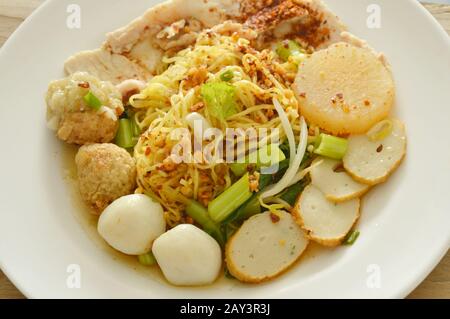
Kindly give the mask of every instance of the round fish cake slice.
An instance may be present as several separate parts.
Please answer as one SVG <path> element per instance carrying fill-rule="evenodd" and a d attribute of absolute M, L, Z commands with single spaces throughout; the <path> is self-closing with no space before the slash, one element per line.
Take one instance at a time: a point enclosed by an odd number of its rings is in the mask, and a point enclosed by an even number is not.
<path fill-rule="evenodd" d="M 303 192 L 293 211 L 293 214 L 297 221 L 308 234 L 309 238 L 322 245 L 332 247 L 340 245 L 346 237 L 358 220 L 360 216 L 360 199 L 355 199 L 341 203 L 334 203 L 328 200 L 322 192 L 316 187 L 310 184 Z"/>
<path fill-rule="evenodd" d="M 324 193 L 327 199 L 334 202 L 342 202 L 361 197 L 363 195 L 371 188 L 368 185 L 360 183 L 352 179 L 350 175 L 344 171 L 342 162 L 335 160 L 324 158 L 319 158 L 313 163 L 311 173 L 312 184 Z M 319 165 L 313 165 L 319 162 L 322 161 Z"/>
<path fill-rule="evenodd" d="M 389 120 L 392 126 L 391 130 L 386 137 L 373 140 L 367 135 L 362 135 L 350 136 L 347 153 L 344 157 L 343 162 L 345 168 L 350 175 L 357 181 L 370 185 L 375 185 L 384 182 L 398 168 L 406 154 L 407 142 L 405 127 L 399 120 Z"/>
<path fill-rule="evenodd" d="M 279 275 L 289 268 L 292 264 L 296 262 L 305 250 L 309 242 L 304 232 L 296 223 L 291 214 L 284 212 L 279 212 L 275 215 L 269 212 L 256 215 L 245 222 L 228 243 L 226 249 L 226 264 L 231 274 L 242 282 L 253 283 L 258 283 L 266 281 Z"/>

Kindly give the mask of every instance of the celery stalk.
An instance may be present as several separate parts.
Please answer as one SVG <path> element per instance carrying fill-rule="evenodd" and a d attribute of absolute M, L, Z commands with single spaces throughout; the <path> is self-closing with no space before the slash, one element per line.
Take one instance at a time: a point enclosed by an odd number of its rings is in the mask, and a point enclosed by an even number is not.
<path fill-rule="evenodd" d="M 251 198 L 242 205 L 231 214 L 227 218 L 223 223 L 228 224 L 235 222 L 239 222 L 262 212 L 258 195 L 268 186 L 274 181 L 272 175 L 262 174 L 259 181 L 259 192 L 253 194 Z"/>
<path fill-rule="evenodd" d="M 250 190 L 249 174 L 247 172 L 243 177 L 224 192 L 211 202 L 209 203 L 208 210 L 209 214 L 213 221 L 219 223 L 223 221 L 239 207 L 247 201 L 253 194 Z"/>
<path fill-rule="evenodd" d="M 219 226 L 211 219 L 206 208 L 199 203 L 191 199 L 186 206 L 186 211 L 187 215 L 191 217 L 194 221 L 200 225 L 203 229 L 206 232 L 216 239 L 217 242 L 222 246 L 225 242 L 222 233 Z"/>
<path fill-rule="evenodd" d="M 135 146 L 135 140 L 133 140 L 133 130 L 131 121 L 128 119 L 120 119 L 119 122 L 119 127 L 115 140 L 116 145 L 123 148 L 127 149 L 132 148 Z"/>
<path fill-rule="evenodd" d="M 252 153 L 246 157 L 244 163 L 231 163 L 229 166 L 234 175 L 239 177 L 244 175 L 247 171 L 248 166 L 252 164 L 252 162 L 256 157 L 256 169 L 259 170 L 263 167 L 269 167 L 279 163 L 286 159 L 285 155 L 277 145 L 276 147 L 275 154 L 272 154 L 272 151 L 275 145 L 266 145 L 266 146 Z"/>
<path fill-rule="evenodd" d="M 343 138 L 336 137 L 331 135 L 325 134 L 322 133 L 318 138 L 316 142 L 314 153 L 320 155 L 331 158 L 337 160 L 342 160 L 345 155 L 347 151 L 348 145 L 348 140 Z"/>

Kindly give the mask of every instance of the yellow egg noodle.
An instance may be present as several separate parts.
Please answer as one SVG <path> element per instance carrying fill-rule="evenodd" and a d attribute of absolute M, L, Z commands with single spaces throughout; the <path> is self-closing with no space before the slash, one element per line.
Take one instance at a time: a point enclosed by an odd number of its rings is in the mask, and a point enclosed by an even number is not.
<path fill-rule="evenodd" d="M 285 138 L 280 119 L 276 115 L 272 101 L 275 98 L 279 100 L 286 112 L 294 132 L 300 132 L 300 116 L 298 112 L 298 102 L 290 87 L 296 73 L 296 66 L 291 62 L 281 63 L 275 59 L 275 53 L 270 50 L 258 51 L 252 48 L 251 43 L 247 39 L 215 33 L 209 30 L 201 34 L 194 46 L 183 50 L 171 57 L 166 56 L 163 60 L 165 70 L 150 80 L 146 88 L 139 94 L 132 96 L 130 100 L 131 105 L 137 109 L 136 120 L 144 133 L 135 148 L 134 154 L 137 164 L 139 191 L 150 194 L 165 207 L 167 223 L 172 227 L 185 222 L 184 207 L 187 198 L 192 198 L 206 204 L 226 189 L 230 187 L 232 183 L 229 167 L 222 163 L 187 163 L 175 164 L 167 160 L 176 141 L 171 140 L 170 133 L 177 128 L 189 128 L 185 116 L 194 111 L 200 113 L 209 123 L 223 131 L 228 128 L 280 129 L 280 140 Z M 232 72 L 233 76 L 230 82 L 236 90 L 238 112 L 227 118 L 225 122 L 218 121 L 202 104 L 200 84 L 220 81 L 220 76 L 227 72 Z"/>

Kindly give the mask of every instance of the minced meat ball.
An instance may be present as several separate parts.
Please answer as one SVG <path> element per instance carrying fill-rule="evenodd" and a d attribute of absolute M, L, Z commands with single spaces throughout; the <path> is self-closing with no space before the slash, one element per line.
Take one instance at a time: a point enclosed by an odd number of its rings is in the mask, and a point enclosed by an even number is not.
<path fill-rule="evenodd" d="M 115 200 L 123 196 L 128 195 L 134 192 L 136 185 L 136 168 L 135 161 L 127 151 L 113 144 L 91 144 L 82 146 L 78 152 L 75 159 L 78 173 L 78 178 L 79 188 L 83 199 L 99 214 L 111 203 Z"/>
<path fill-rule="evenodd" d="M 124 110 L 121 93 L 112 83 L 101 81 L 97 78 L 85 72 L 78 72 L 67 78 L 50 83 L 46 98 L 47 106 L 47 118 L 48 126 L 57 132 L 57 136 L 62 140 L 71 144 L 75 144 L 82 145 L 92 143 L 103 143 L 112 141 L 117 133 L 118 125 L 118 117 L 122 114 Z M 102 105 L 97 111 L 85 103 L 84 98 L 89 92 L 96 97 L 100 101 Z"/>

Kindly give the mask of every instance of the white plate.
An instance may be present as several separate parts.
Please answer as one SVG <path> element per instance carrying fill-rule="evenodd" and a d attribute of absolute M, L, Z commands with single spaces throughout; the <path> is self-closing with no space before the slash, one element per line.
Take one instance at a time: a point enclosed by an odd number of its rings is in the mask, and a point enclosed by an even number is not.
<path fill-rule="evenodd" d="M 46 127 L 44 95 L 49 81 L 63 76 L 63 63 L 67 57 L 78 51 L 97 47 L 102 43 L 105 33 L 126 24 L 158 1 L 140 0 L 77 0 L 82 9 L 82 29 L 73 31 L 66 27 L 67 7 L 73 0 L 54 0 L 47 2 L 24 23 L 3 48 L 0 54 L 0 137 L 1 152 L 0 167 L 0 267 L 27 297 L 41 298 L 54 297 L 69 298 L 116 297 L 135 298 L 211 298 L 310 298 L 319 297 L 394 298 L 404 297 L 420 283 L 448 250 L 450 241 L 450 150 L 449 146 L 450 130 L 450 42 L 447 34 L 417 2 L 405 0 L 332 0 L 326 1 L 355 34 L 365 39 L 378 50 L 385 52 L 392 65 L 398 93 L 396 114 L 407 124 L 409 141 L 407 160 L 388 182 L 372 191 L 364 201 L 363 218 L 358 226 L 362 235 L 354 246 L 312 254 L 279 279 L 263 285 L 253 286 L 225 280 L 211 287 L 199 288 L 175 288 L 162 281 L 159 276 L 123 262 L 89 235 L 92 226 L 80 223 L 72 195 L 60 169 L 63 147 Z M 381 6 L 382 29 L 369 29 L 366 25 L 368 4 Z M 81 289 L 68 289 L 68 265 L 80 265 L 81 273 Z"/>

